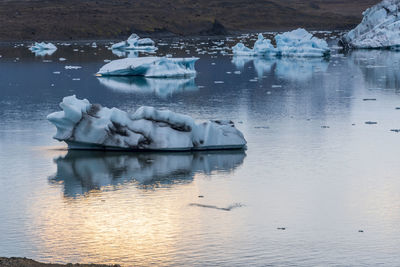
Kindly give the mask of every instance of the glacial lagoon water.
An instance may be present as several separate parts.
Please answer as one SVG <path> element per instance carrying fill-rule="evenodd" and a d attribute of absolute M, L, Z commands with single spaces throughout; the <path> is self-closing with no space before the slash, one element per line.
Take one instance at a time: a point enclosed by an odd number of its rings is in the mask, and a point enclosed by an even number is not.
<path fill-rule="evenodd" d="M 0 256 L 22 256 L 45 262 L 117 263 L 122 265 L 195 266 L 351 266 L 400 266 L 400 149 L 400 133 L 391 130 L 400 129 L 400 53 L 388 51 L 357 51 L 346 53 L 334 48 L 330 60 L 312 59 L 281 59 L 233 58 L 225 47 L 234 45 L 236 40 L 189 40 L 160 40 L 157 55 L 197 56 L 201 59 L 195 64 L 199 74 L 193 79 L 99 78 L 93 75 L 105 62 L 120 56 L 138 56 L 133 53 L 115 55 L 99 41 L 97 49 L 82 43 L 60 46 L 53 55 L 35 56 L 25 47 L 0 46 Z M 56 129 L 46 120 L 46 115 L 57 110 L 62 97 L 73 94 L 108 107 L 133 110 L 144 104 L 191 115 L 197 119 L 230 119 L 244 133 L 249 145 L 246 151 L 183 153 L 120 153 L 67 151 L 64 145 L 52 139 Z M 65 69 L 67 65 L 82 67 L 78 69 Z"/>

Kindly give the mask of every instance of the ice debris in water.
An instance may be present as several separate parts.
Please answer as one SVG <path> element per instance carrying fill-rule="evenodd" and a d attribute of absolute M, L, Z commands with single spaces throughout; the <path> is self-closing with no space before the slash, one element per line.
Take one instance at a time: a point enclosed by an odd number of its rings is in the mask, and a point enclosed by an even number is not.
<path fill-rule="evenodd" d="M 157 77 L 181 77 L 192 76 L 196 74 L 194 66 L 198 58 L 177 58 L 155 57 L 141 57 L 139 58 L 125 58 L 112 61 L 101 67 L 97 74 L 99 76 L 134 76 Z"/>
<path fill-rule="evenodd" d="M 111 46 L 111 49 L 130 50 L 156 50 L 155 43 L 152 39 L 148 38 L 141 38 L 136 34 L 134 33 L 130 35 L 130 37 L 125 41 L 119 42 Z"/>
<path fill-rule="evenodd" d="M 363 12 L 363 18 L 360 24 L 355 28 L 346 34 L 340 39 L 339 44 L 346 48 L 363 48 L 367 49 L 386 48 L 393 48 L 398 49 L 400 46 L 400 0 L 384 0 Z"/>
<path fill-rule="evenodd" d="M 158 110 L 152 107 L 142 106 L 133 113 L 128 113 L 115 108 L 107 108 L 97 104 L 92 104 L 86 99 L 80 100 L 73 96 L 65 97 L 60 105 L 63 111 L 55 112 L 47 116 L 48 120 L 56 126 L 57 132 L 54 138 L 67 143 L 70 149 L 91 149 L 114 150 L 175 150 L 175 151 L 221 149 L 239 149 L 245 147 L 246 141 L 243 135 L 234 125 L 233 121 L 214 120 L 197 124 L 194 119 L 189 116 L 175 113 L 168 110 Z"/>
<path fill-rule="evenodd" d="M 262 34 L 259 34 L 253 48 L 248 48 L 242 43 L 236 44 L 232 49 L 234 55 L 241 56 L 258 56 L 291 57 L 321 57 L 328 56 L 330 52 L 327 42 L 314 36 L 306 30 L 300 28 L 295 30 L 276 35 L 275 40 L 276 46 L 272 45 L 271 40 L 264 38 Z"/>

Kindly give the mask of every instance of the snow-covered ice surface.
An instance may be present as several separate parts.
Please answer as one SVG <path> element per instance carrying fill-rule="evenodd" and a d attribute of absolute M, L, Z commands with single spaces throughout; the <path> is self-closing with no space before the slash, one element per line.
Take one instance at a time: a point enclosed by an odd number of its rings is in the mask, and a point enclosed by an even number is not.
<path fill-rule="evenodd" d="M 197 91 L 198 87 L 196 86 L 194 78 L 171 78 L 167 79 L 163 78 L 149 78 L 141 77 L 119 76 L 107 76 L 105 77 L 97 77 L 100 83 L 110 89 L 117 92 L 130 93 L 153 93 L 160 97 L 166 97 L 178 92 L 189 91 Z"/>
<path fill-rule="evenodd" d="M 395 48 L 400 46 L 400 0 L 385 0 L 381 2 L 363 12 L 363 20 L 358 26 L 343 36 L 339 43 L 346 48 L 363 48 L 367 49 L 386 48 Z"/>
<path fill-rule="evenodd" d="M 327 43 L 325 40 L 315 37 L 304 29 L 300 28 L 295 30 L 275 35 L 275 40 L 276 46 L 272 46 L 271 40 L 265 39 L 263 35 L 259 34 L 253 48 L 246 47 L 241 41 L 232 48 L 233 54 L 239 56 L 265 56 L 269 57 L 273 56 L 280 57 L 324 57 L 329 55 L 330 51 Z"/>
<path fill-rule="evenodd" d="M 99 69 L 98 74 L 104 76 L 134 76 L 157 77 L 181 77 L 192 76 L 196 74 L 196 71 L 194 66 L 198 58 L 178 58 L 156 57 L 142 57 L 138 58 L 125 58 L 111 61 Z"/>
<path fill-rule="evenodd" d="M 165 150 L 178 151 L 224 149 L 235 149 L 244 148 L 246 144 L 243 134 L 235 127 L 233 121 L 221 121 L 217 120 L 200 123 L 196 123 L 194 119 L 186 115 L 178 114 L 168 110 L 157 110 L 152 107 L 142 106 L 133 113 L 128 113 L 115 108 L 105 108 L 98 104 L 92 104 L 86 99 L 80 100 L 73 96 L 64 97 L 60 107 L 64 110 L 47 115 L 48 120 L 56 126 L 57 132 L 54 138 L 60 141 L 65 141 L 70 149 L 91 149 L 114 150 Z"/>
<path fill-rule="evenodd" d="M 30 48 L 29 46 L 29 50 L 33 52 L 36 56 L 40 56 L 51 55 L 57 50 L 57 48 L 54 44 L 50 43 L 40 42 L 41 43 L 35 42 Z"/>
<path fill-rule="evenodd" d="M 122 41 L 114 44 L 111 47 L 112 50 L 156 50 L 155 43 L 152 39 L 148 38 L 141 38 L 136 34 L 133 33 L 126 41 Z"/>
<path fill-rule="evenodd" d="M 93 190 L 99 190 L 110 185 L 117 185 L 129 182 L 134 181 L 140 185 L 165 184 L 173 182 L 188 183 L 194 181 L 194 174 L 201 173 L 208 175 L 218 170 L 232 171 L 238 166 L 242 164 L 246 154 L 241 150 L 196 152 L 186 153 L 155 153 L 130 153 L 82 151 L 70 150 L 66 156 L 59 157 L 54 160 L 57 166 L 57 172 L 49 178 L 50 182 L 59 184 L 61 181 L 64 188 L 64 195 L 70 197 L 78 197 Z"/>

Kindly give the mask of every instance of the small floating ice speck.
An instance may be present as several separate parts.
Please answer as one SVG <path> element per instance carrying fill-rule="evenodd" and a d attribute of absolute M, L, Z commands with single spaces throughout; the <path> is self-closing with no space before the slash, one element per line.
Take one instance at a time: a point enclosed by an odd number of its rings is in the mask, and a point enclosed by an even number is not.
<path fill-rule="evenodd" d="M 71 70 L 76 69 L 74 70 L 82 68 L 81 66 L 76 66 L 68 65 L 64 67 L 66 68 L 64 69 L 68 69 Z"/>
<path fill-rule="evenodd" d="M 66 61 L 66 58 L 61 57 L 60 56 L 59 61 Z"/>
<path fill-rule="evenodd" d="M 225 82 L 223 81 L 214 81 L 214 84 L 223 84 Z"/>

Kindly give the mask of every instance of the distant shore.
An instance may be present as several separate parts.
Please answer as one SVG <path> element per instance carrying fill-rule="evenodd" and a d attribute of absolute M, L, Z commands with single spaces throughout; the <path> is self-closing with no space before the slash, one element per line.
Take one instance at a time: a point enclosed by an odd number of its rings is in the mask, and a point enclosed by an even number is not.
<path fill-rule="evenodd" d="M 213 0 L 204 1 L 160 0 L 135 1 L 131 0 L 94 0 L 90 1 L 72 0 L 5 0 L 0 2 L 0 41 L 84 40 L 103 39 L 124 39 L 133 32 L 145 37 L 165 37 L 199 35 L 225 35 L 237 32 L 272 31 L 283 31 L 302 27 L 308 30 L 344 30 L 351 29 L 361 21 L 363 11 L 380 0 L 355 0 L 351 1 L 333 0 L 328 1 L 314 0 L 307 1 L 297 0 L 282 1 L 278 0 L 229 0 L 225 1 Z"/>
<path fill-rule="evenodd" d="M 61 264 L 43 263 L 35 261 L 30 259 L 18 257 L 14 257 L 8 258 L 4 257 L 0 257 L 0 266 L 5 267 L 62 267 L 64 266 L 73 267 L 118 267 L 121 265 L 113 265 L 91 264 L 70 264 L 72 263 L 65 264 Z"/>

